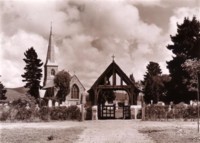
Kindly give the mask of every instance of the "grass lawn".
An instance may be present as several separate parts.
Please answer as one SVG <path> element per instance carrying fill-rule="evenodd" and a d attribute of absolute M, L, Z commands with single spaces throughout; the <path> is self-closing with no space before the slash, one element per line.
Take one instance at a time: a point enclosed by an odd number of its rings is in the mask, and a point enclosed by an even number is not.
<path fill-rule="evenodd" d="M 26 128 L 8 129 L 2 129 L 1 132 L 1 138 L 0 142 L 3 143 L 48 143 L 72 143 L 77 140 L 79 135 L 81 134 L 84 129 L 84 128 L 77 127 L 74 127 L 70 128 L 61 129 L 49 128 L 40 129 L 36 128 Z"/>
<path fill-rule="evenodd" d="M 192 128 L 176 128 L 170 127 L 166 129 L 167 128 L 159 127 L 149 127 L 141 130 L 139 131 L 142 133 L 148 134 L 148 136 L 152 138 L 155 143 L 200 143 L 200 133 L 197 133 L 197 130 Z"/>

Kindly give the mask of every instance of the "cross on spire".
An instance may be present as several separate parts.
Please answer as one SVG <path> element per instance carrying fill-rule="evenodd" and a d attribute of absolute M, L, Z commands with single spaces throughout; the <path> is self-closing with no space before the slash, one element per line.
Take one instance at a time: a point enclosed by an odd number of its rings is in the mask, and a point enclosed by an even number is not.
<path fill-rule="evenodd" d="M 114 53 L 112 56 L 113 62 L 115 58 L 115 57 Z"/>

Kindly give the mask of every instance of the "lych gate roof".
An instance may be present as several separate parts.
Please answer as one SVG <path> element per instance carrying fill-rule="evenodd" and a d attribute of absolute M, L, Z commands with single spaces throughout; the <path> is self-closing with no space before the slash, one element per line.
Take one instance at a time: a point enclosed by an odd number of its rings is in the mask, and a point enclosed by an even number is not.
<path fill-rule="evenodd" d="M 92 89 L 99 85 L 104 83 L 105 78 L 108 78 L 112 76 L 114 71 L 116 73 L 121 77 L 121 78 L 127 85 L 131 85 L 135 86 L 133 80 L 132 82 L 129 78 L 116 63 L 114 60 L 113 61 L 100 76 L 95 82 L 92 86 L 91 89 Z"/>
<path fill-rule="evenodd" d="M 122 90 L 126 91 L 128 95 L 130 100 L 129 101 L 130 105 L 136 105 L 137 103 L 137 98 L 139 91 L 139 90 L 135 85 L 134 81 L 131 80 L 122 70 L 115 62 L 114 59 L 113 61 L 100 76 L 95 82 L 92 86 L 88 92 L 89 92 L 89 96 L 92 103 L 92 105 L 97 105 L 98 103 L 100 93 L 103 90 Z M 120 83 L 117 83 L 117 75 L 120 79 Z M 111 83 L 110 81 L 111 79 Z"/>

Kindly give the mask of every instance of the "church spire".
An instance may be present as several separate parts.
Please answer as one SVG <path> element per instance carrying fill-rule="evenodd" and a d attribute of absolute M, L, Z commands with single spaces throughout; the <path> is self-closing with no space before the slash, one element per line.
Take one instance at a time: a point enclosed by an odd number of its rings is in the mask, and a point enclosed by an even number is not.
<path fill-rule="evenodd" d="M 52 37 L 52 23 L 51 21 L 51 25 L 49 39 L 48 47 L 47 56 L 46 63 L 47 65 L 50 61 L 50 63 L 55 63 L 55 54 L 53 42 Z"/>
<path fill-rule="evenodd" d="M 48 46 L 46 61 L 46 62 L 44 66 L 44 81 L 43 86 L 45 86 L 49 83 L 52 82 L 53 79 L 58 70 L 58 65 L 55 58 L 55 54 L 53 40 L 52 28 L 52 24 L 51 22 L 50 32 Z"/>

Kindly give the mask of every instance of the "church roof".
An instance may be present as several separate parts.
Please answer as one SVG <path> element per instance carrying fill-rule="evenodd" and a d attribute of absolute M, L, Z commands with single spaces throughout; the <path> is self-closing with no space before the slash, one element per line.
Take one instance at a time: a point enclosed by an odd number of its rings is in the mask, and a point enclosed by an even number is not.
<path fill-rule="evenodd" d="M 74 74 L 71 78 L 71 79 L 76 78 L 80 84 L 84 89 L 85 91 L 85 88 L 81 82 L 80 81 L 78 77 Z"/>

